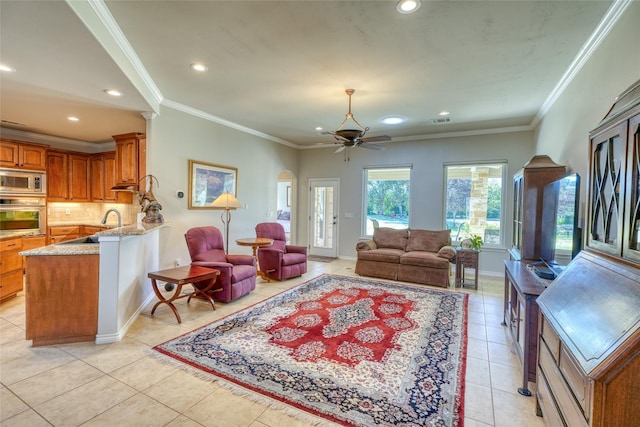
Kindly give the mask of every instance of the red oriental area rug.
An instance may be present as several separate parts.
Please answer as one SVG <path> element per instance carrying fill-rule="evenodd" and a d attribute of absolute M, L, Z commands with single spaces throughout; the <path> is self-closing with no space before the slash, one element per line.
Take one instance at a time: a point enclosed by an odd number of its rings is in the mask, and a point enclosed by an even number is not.
<path fill-rule="evenodd" d="M 463 407 L 468 295 L 416 285 L 333 275 L 322 275 L 304 284 L 158 346 L 154 350 L 196 372 L 225 380 L 222 384 L 236 390 L 250 390 L 268 398 L 276 407 L 284 403 L 344 425 L 363 426 L 463 426 Z"/>

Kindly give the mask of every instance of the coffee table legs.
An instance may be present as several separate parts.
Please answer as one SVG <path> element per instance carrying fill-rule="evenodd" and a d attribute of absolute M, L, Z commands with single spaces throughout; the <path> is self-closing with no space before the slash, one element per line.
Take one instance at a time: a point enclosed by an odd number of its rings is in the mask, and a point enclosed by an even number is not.
<path fill-rule="evenodd" d="M 181 298 L 188 297 L 187 302 L 188 304 L 190 302 L 192 297 L 202 298 L 210 302 L 213 310 L 215 310 L 215 306 L 214 301 L 209 292 L 217 292 L 222 291 L 222 288 L 213 290 L 214 285 L 218 277 L 213 277 L 205 289 L 198 289 L 193 283 L 192 285 L 194 290 L 195 291 L 187 295 L 180 295 L 182 289 L 183 283 L 175 283 L 175 287 L 173 295 L 168 299 L 159 291 L 156 280 L 157 279 L 151 278 L 152 288 L 156 296 L 160 300 L 152 307 L 151 315 L 153 315 L 155 311 L 160 304 L 166 304 L 171 308 L 177 319 L 178 323 L 181 323 L 181 318 L 176 308 L 173 304 L 173 301 Z"/>
<path fill-rule="evenodd" d="M 177 319 L 178 323 L 181 323 L 181 318 L 176 308 L 172 302 L 180 298 L 181 298 L 180 292 L 181 294 L 182 284 L 180 283 L 176 284 L 173 295 L 168 299 L 165 298 L 163 294 L 159 291 L 156 280 L 152 278 L 151 281 L 153 290 L 156 296 L 159 300 L 154 306 L 150 314 L 153 315 L 157 307 L 161 304 L 167 304 L 171 308 L 175 315 Z"/>

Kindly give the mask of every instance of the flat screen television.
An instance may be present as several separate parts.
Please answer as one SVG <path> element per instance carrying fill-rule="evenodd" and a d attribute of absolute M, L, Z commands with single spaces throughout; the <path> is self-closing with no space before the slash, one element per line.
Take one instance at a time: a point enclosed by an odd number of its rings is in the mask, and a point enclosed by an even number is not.
<path fill-rule="evenodd" d="M 554 279 L 568 262 L 576 256 L 581 249 L 582 239 L 582 231 L 578 223 L 580 178 L 576 173 L 566 176 L 545 186 L 543 190 L 542 217 L 541 242 L 541 267 L 534 266 L 534 271 L 541 277 L 548 279 Z"/>

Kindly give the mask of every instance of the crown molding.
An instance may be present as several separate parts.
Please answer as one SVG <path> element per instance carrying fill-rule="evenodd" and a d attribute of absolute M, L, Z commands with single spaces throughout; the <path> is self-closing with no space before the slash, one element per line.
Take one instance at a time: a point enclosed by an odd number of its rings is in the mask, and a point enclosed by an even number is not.
<path fill-rule="evenodd" d="M 548 112 L 567 87 L 592 56 L 629 6 L 633 3 L 633 0 L 614 0 L 607 12 L 591 35 L 585 43 L 561 78 L 542 105 L 531 123 L 531 127 L 535 128 Z"/>

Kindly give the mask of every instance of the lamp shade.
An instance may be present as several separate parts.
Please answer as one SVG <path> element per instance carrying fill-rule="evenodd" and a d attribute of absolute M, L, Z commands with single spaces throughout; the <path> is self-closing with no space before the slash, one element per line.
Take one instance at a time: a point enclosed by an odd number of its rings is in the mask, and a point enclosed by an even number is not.
<path fill-rule="evenodd" d="M 212 202 L 211 206 L 214 207 L 227 209 L 234 208 L 241 208 L 242 205 L 235 196 L 227 192 L 224 192 Z"/>

